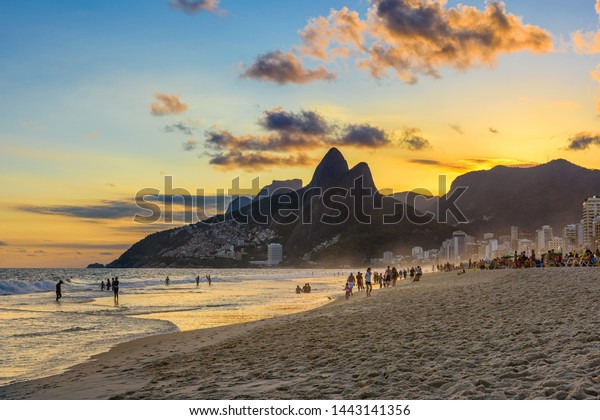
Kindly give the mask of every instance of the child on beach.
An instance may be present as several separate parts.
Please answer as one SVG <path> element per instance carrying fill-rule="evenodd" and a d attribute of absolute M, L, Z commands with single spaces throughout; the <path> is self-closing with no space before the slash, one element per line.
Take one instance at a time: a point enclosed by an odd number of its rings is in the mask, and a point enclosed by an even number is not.
<path fill-rule="evenodd" d="M 348 283 L 349 282 L 347 282 L 344 289 L 345 293 L 346 300 L 348 300 L 350 296 L 352 291 Z"/>

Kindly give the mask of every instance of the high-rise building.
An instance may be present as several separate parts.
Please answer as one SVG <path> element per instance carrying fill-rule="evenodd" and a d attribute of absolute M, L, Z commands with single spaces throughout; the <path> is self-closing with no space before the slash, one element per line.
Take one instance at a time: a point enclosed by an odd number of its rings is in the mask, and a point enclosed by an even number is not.
<path fill-rule="evenodd" d="M 586 247 L 591 247 L 595 244 L 594 231 L 594 224 L 598 215 L 600 215 L 600 196 L 594 196 L 585 200 L 583 204 L 583 245 Z"/>
<path fill-rule="evenodd" d="M 565 225 L 562 232 L 563 238 L 564 251 L 568 253 L 573 251 L 577 249 L 578 245 L 578 228 L 576 224 Z"/>
<path fill-rule="evenodd" d="M 564 242 L 562 238 L 553 238 L 552 240 L 548 241 L 547 248 L 548 246 L 548 251 L 553 250 L 551 251 L 558 252 L 563 252 L 564 250 Z"/>
<path fill-rule="evenodd" d="M 390 264 L 392 263 L 394 259 L 394 255 L 393 252 L 389 251 L 387 251 L 383 253 L 383 260 L 384 264 Z M 413 255 L 414 257 L 414 254 Z"/>
<path fill-rule="evenodd" d="M 541 229 L 537 230 L 537 251 L 541 253 L 548 251 L 550 248 L 548 247 L 549 241 L 553 240 L 553 229 L 548 225 L 544 225 Z"/>
<path fill-rule="evenodd" d="M 511 246 L 513 250 L 517 250 L 518 248 L 519 234 L 519 230 L 518 226 L 511 226 L 511 231 L 510 236 Z"/>
<path fill-rule="evenodd" d="M 275 266 L 280 264 L 283 259 L 283 248 L 281 244 L 276 243 L 272 243 L 268 245 L 268 256 L 267 265 L 271 266 Z"/>
<path fill-rule="evenodd" d="M 460 230 L 453 232 L 454 252 L 454 257 L 457 261 L 461 258 L 465 251 L 466 247 L 466 233 Z"/>

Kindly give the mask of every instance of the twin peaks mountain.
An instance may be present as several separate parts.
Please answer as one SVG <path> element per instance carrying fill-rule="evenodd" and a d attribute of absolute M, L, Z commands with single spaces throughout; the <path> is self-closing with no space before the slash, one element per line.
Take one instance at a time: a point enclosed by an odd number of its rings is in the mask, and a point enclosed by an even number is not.
<path fill-rule="evenodd" d="M 368 263 L 369 259 L 379 257 L 386 251 L 410 255 L 410 249 L 417 245 L 426 249 L 437 248 L 458 227 L 472 234 L 489 231 L 502 233 L 517 225 L 524 229 L 534 229 L 543 224 L 560 225 L 577 222 L 581 217 L 581 204 L 585 198 L 600 193 L 600 171 L 582 168 L 561 160 L 527 169 L 500 166 L 487 171 L 471 172 L 456 178 L 448 196 L 463 186 L 468 188 L 455 203 L 466 216 L 467 222 L 459 225 L 452 217 L 445 223 L 438 223 L 436 218 L 423 218 L 421 212 L 430 211 L 435 214 L 446 197 L 422 197 L 414 201 L 411 192 L 382 197 L 376 188 L 369 166 L 364 162 L 350 168 L 338 149 L 332 147 L 318 165 L 309 184 L 303 187 L 301 180 L 277 181 L 266 187 L 255 197 L 240 197 L 233 200 L 225 214 L 216 216 L 198 223 L 152 234 L 135 244 L 108 267 L 238 267 L 266 259 L 266 248 L 269 243 L 282 243 L 284 252 L 284 264 L 292 266 L 315 264 L 345 264 Z"/>

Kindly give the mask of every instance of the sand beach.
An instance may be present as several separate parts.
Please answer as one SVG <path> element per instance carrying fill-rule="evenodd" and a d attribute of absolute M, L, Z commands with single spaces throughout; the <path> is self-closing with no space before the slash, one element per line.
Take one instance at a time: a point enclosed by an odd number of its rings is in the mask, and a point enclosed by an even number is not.
<path fill-rule="evenodd" d="M 357 290 L 349 301 L 338 299 L 325 306 L 298 314 L 236 325 L 148 337 L 119 345 L 59 375 L 0 388 L 0 399 L 389 399 L 599 399 L 600 392 L 600 270 L 592 268 L 549 268 L 543 269 L 477 271 L 458 276 L 455 272 L 424 276 L 419 283 L 400 282 L 397 287 L 379 290 L 376 286 L 372 298 Z"/>

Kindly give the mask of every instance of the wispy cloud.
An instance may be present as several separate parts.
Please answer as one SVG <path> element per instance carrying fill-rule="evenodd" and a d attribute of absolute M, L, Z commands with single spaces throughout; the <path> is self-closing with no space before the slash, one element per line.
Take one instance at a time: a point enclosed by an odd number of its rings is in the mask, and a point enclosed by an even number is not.
<path fill-rule="evenodd" d="M 110 220 L 115 219 L 132 218 L 139 210 L 133 202 L 119 201 L 112 201 L 106 200 L 96 204 L 85 206 L 64 205 L 52 206 L 19 206 L 17 210 L 46 215 L 63 216 L 87 219 L 106 219 Z"/>
<path fill-rule="evenodd" d="M 254 63 L 242 73 L 241 78 L 250 78 L 262 81 L 274 82 L 281 85 L 291 83 L 303 84 L 316 81 L 323 80 L 331 81 L 337 77 L 334 73 L 329 73 L 322 65 L 315 69 L 306 69 L 301 61 L 297 56 L 290 52 L 284 52 L 277 50 L 258 56 Z"/>
<path fill-rule="evenodd" d="M 185 141 L 187 142 L 182 143 L 182 148 L 183 146 L 184 151 L 192 151 L 196 149 L 199 143 L 193 139 L 189 139 Z"/>
<path fill-rule="evenodd" d="M 194 131 L 197 129 L 183 122 L 179 122 L 179 123 L 168 125 L 166 125 L 163 129 L 166 133 L 180 132 L 189 136 L 193 135 Z"/>
<path fill-rule="evenodd" d="M 156 116 L 161 116 L 173 114 L 180 114 L 185 112 L 188 108 L 186 104 L 182 103 L 178 95 L 172 95 L 161 93 L 156 93 L 155 97 L 158 101 L 151 103 L 151 113 Z"/>
<path fill-rule="evenodd" d="M 259 153 L 257 152 L 245 153 L 233 151 L 219 154 L 211 158 L 210 164 L 230 169 L 259 170 L 275 166 L 306 166 L 315 164 L 318 160 L 303 153 L 299 153 L 294 155 L 277 155 L 269 153 Z"/>
<path fill-rule="evenodd" d="M 490 126 L 489 131 L 494 134 L 498 134 L 499 132 L 498 130 L 492 127 L 491 128 Z"/>
<path fill-rule="evenodd" d="M 5 241 L 0 241 L 0 246 L 8 246 L 8 243 L 4 242 Z"/>
<path fill-rule="evenodd" d="M 431 144 L 427 139 L 422 136 L 421 131 L 417 128 L 411 128 L 409 127 L 404 129 L 400 137 L 400 146 L 413 151 L 418 151 L 427 149 L 431 148 Z"/>
<path fill-rule="evenodd" d="M 223 10 L 219 8 L 220 0 L 171 0 L 171 7 L 174 9 L 181 10 L 189 14 L 194 14 L 201 11 L 207 11 L 212 12 L 218 14 L 224 14 Z"/>
<path fill-rule="evenodd" d="M 461 135 L 464 135 L 464 131 L 462 127 L 458 124 L 449 124 L 449 127 L 456 132 Z"/>

